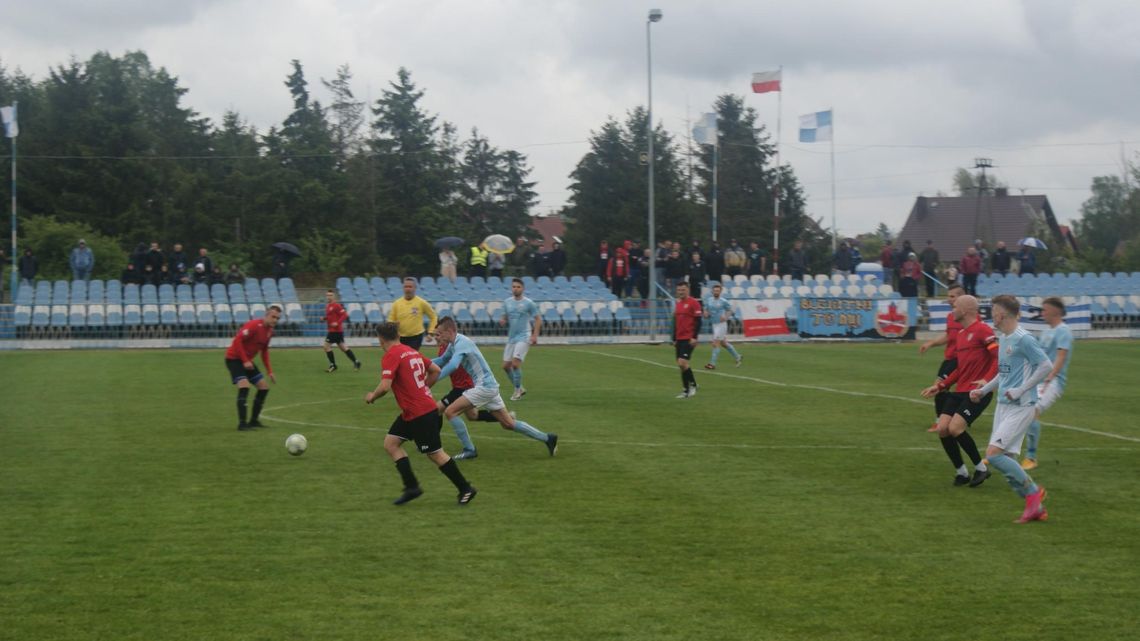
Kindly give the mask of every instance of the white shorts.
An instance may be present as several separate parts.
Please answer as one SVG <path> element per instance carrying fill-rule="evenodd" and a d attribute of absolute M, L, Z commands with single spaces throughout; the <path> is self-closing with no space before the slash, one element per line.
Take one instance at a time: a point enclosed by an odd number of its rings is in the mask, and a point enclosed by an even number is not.
<path fill-rule="evenodd" d="M 1037 406 L 1033 405 L 1023 406 L 999 402 L 994 414 L 993 429 L 989 445 L 999 447 L 1005 451 L 1015 455 L 1020 453 L 1022 442 L 1030 425 L 1036 417 Z"/>
<path fill-rule="evenodd" d="M 1042 414 L 1052 406 L 1063 395 L 1064 389 L 1055 379 L 1048 384 L 1042 384 L 1038 385 L 1037 390 L 1039 398 L 1036 406 L 1038 414 Z"/>
<path fill-rule="evenodd" d="M 494 411 L 506 408 L 505 404 L 500 396 L 498 388 L 476 387 L 467 390 L 463 392 L 463 397 L 467 399 L 476 409 L 486 409 L 489 411 Z"/>
<path fill-rule="evenodd" d="M 712 324 L 713 340 L 726 340 L 727 336 L 728 326 L 728 322 L 720 322 Z"/>
<path fill-rule="evenodd" d="M 509 362 L 517 358 L 520 362 L 524 361 L 530 347 L 529 338 L 523 341 L 513 342 L 508 342 L 505 346 L 503 356 L 503 362 Z"/>

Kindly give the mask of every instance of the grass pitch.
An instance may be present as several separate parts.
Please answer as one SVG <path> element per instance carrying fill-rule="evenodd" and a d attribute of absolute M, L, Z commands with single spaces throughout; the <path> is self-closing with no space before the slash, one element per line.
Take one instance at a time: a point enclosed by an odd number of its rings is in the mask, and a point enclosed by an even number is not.
<path fill-rule="evenodd" d="M 366 371 L 327 373 L 320 349 L 273 351 L 279 381 L 269 397 L 263 431 L 237 433 L 233 393 L 218 351 L 25 352 L 0 354 L 0 640 L 344 639 L 1134 639 L 1140 626 L 1140 509 L 1136 374 L 1140 343 L 1080 342 L 1075 351 L 1068 390 L 1045 420 L 1069 427 L 1045 427 L 1036 479 L 1049 489 L 1049 522 L 1015 526 L 1022 504 L 997 474 L 979 489 L 951 487 L 952 469 L 928 427 L 933 406 L 917 397 L 937 369 L 939 354 L 918 355 L 915 345 L 745 345 L 745 367 L 696 372 L 701 392 L 691 400 L 673 399 L 680 386 L 670 346 L 538 346 L 523 368 L 528 396 L 509 407 L 540 429 L 561 434 L 559 456 L 548 458 L 544 445 L 485 423 L 470 423 L 480 458 L 460 466 L 481 492 L 469 507 L 458 508 L 453 487 L 423 456 L 411 453 L 425 496 L 398 509 L 399 478 L 380 443 L 397 410 L 389 398 L 367 407 L 362 396 L 377 383 L 379 349 L 359 350 Z M 311 446 L 302 458 L 286 454 L 284 438 L 295 431 L 306 435 Z M 992 409 L 972 429 L 981 447 L 988 439 Z M 444 423 L 444 447 L 458 452 L 456 440 Z M 710 347 L 702 344 L 693 363 L 703 364 Z"/>

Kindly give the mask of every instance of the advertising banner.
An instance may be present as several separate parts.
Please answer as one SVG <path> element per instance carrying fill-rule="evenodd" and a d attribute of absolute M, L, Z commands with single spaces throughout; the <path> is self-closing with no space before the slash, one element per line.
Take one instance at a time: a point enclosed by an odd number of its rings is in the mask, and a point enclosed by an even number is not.
<path fill-rule="evenodd" d="M 759 300 L 736 300 L 742 323 L 744 335 L 748 337 L 771 336 L 792 333 L 787 322 L 787 316 L 792 307 L 794 301 L 789 299 Z"/>
<path fill-rule="evenodd" d="M 828 298 L 802 297 L 797 299 L 798 315 L 798 333 L 803 338 L 850 338 L 887 340 L 892 339 L 914 339 L 917 319 L 917 300 L 913 298 L 889 299 L 857 298 Z"/>

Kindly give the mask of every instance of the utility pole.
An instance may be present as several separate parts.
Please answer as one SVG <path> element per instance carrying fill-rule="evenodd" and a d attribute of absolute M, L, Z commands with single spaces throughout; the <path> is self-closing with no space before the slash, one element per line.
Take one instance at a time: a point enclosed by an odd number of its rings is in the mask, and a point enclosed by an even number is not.
<path fill-rule="evenodd" d="M 981 231 L 981 208 L 983 195 L 988 195 L 988 187 L 986 177 L 986 170 L 993 167 L 992 159 L 988 158 L 975 158 L 975 164 L 974 169 L 981 169 L 981 176 L 978 191 L 976 206 L 974 230 L 976 238 L 981 238 L 988 247 L 992 242 L 992 231 L 993 227 L 991 203 L 986 198 L 987 210 L 986 223 L 983 234 Z"/>

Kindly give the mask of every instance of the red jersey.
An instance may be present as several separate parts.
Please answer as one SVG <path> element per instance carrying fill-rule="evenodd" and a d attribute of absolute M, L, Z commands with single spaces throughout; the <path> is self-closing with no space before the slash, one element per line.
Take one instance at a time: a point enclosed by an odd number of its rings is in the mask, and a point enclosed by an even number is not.
<path fill-rule="evenodd" d="M 962 325 L 954 317 L 952 311 L 948 316 L 946 326 L 947 343 L 944 349 L 944 360 L 952 360 L 956 358 L 957 345 L 956 340 L 958 333 L 962 330 Z"/>
<path fill-rule="evenodd" d="M 998 341 L 992 329 L 979 319 L 975 322 L 960 329 L 956 337 L 956 349 L 957 367 L 940 384 L 941 388 L 948 389 L 957 381 L 956 392 L 968 392 L 979 388 L 975 381 L 982 380 L 990 380 L 996 375 L 998 368 Z"/>
<path fill-rule="evenodd" d="M 343 324 L 347 319 L 348 315 L 345 309 L 340 303 L 334 302 L 326 303 L 325 318 L 327 324 L 328 332 L 343 332 Z"/>
<path fill-rule="evenodd" d="M 244 324 L 235 337 L 225 354 L 225 359 L 236 359 L 243 362 L 251 361 L 260 352 L 262 360 L 268 373 L 272 373 L 269 357 L 268 348 L 274 329 L 264 324 L 264 319 L 253 319 Z"/>
<path fill-rule="evenodd" d="M 450 378 L 453 388 L 463 390 L 474 388 L 473 380 L 464 368 L 461 365 L 450 374 Z M 446 352 L 446 348 L 441 342 L 438 349 L 438 356 L 442 356 Z"/>
<path fill-rule="evenodd" d="M 702 309 L 699 301 L 691 296 L 683 299 L 677 299 L 675 309 L 674 340 L 691 340 L 697 338 L 698 325 L 702 316 Z"/>
<path fill-rule="evenodd" d="M 426 384 L 426 375 L 431 362 L 417 350 L 402 344 L 395 344 L 382 357 L 382 379 L 392 380 L 392 391 L 401 410 L 401 416 L 407 421 L 424 415 L 437 409 L 435 400 Z"/>

